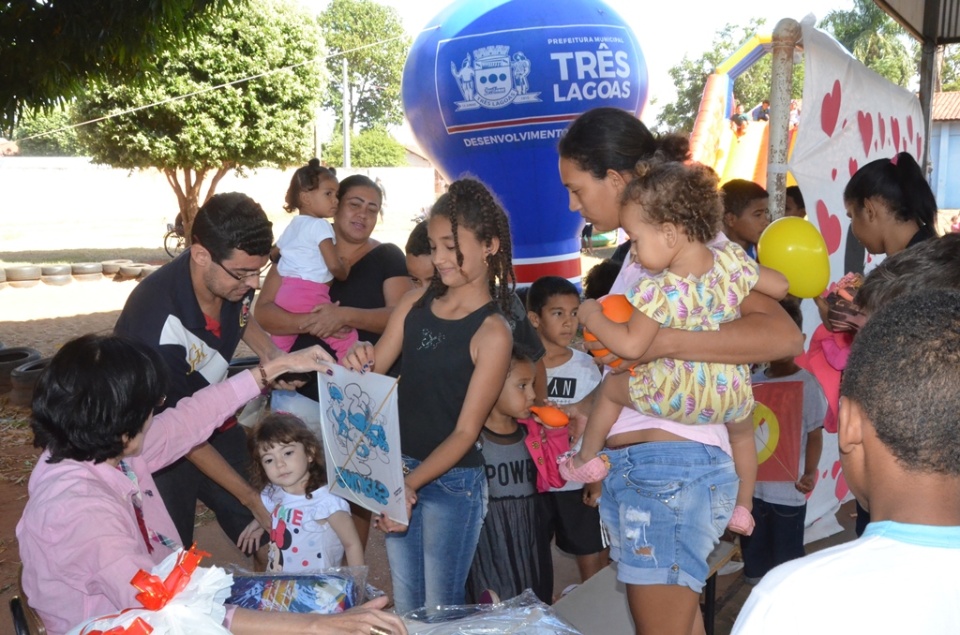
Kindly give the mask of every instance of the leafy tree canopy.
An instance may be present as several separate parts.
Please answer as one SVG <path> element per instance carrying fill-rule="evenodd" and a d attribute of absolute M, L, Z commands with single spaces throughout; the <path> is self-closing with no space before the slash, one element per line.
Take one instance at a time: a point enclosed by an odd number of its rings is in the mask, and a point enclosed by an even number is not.
<path fill-rule="evenodd" d="M 135 78 L 136 74 L 149 68 L 154 57 L 190 34 L 202 32 L 218 9 L 245 0 L 165 0 L 161 2 L 136 0 L 9 0 L 0 4 L 0 130 L 11 130 L 16 119 L 25 107 L 48 107 L 80 92 L 88 80 L 99 78 L 118 80 Z"/>
<path fill-rule="evenodd" d="M 334 112 L 338 127 L 342 128 L 343 81 L 342 61 L 345 56 L 348 63 L 349 98 L 351 123 L 363 128 L 401 124 L 403 116 L 400 87 L 403 66 L 411 44 L 410 38 L 406 36 L 398 11 L 370 0 L 334 0 L 318 18 L 330 54 L 327 63 L 331 84 L 322 105 Z"/>
<path fill-rule="evenodd" d="M 77 138 L 76 129 L 68 128 L 72 121 L 72 105 L 68 102 L 61 107 L 56 107 L 27 110 L 18 121 L 15 131 L 21 156 L 81 156 L 83 152 Z M 33 135 L 51 131 L 59 131 L 52 134 L 29 138 Z"/>
<path fill-rule="evenodd" d="M 137 83 L 93 88 L 78 101 L 77 117 L 86 120 L 139 107 L 145 108 L 80 128 L 80 140 L 95 161 L 122 168 L 139 169 L 154 167 L 163 171 L 175 191 L 188 229 L 199 205 L 213 194 L 218 182 L 229 170 L 267 166 L 286 166 L 303 162 L 310 155 L 308 133 L 323 85 L 325 70 L 318 60 L 324 54 L 321 35 L 313 18 L 291 4 L 264 0 L 230 10 L 206 32 L 178 49 L 162 54 L 156 64 L 157 72 Z M 221 88 L 209 88 L 262 73 L 271 74 Z M 209 187 L 201 202 L 201 187 L 209 175 Z M 187 94 L 187 98 L 144 107 Z M 295 69 L 271 72 L 299 64 Z"/>
<path fill-rule="evenodd" d="M 382 127 L 364 129 L 357 134 L 351 134 L 351 166 L 356 167 L 395 167 L 407 165 L 405 148 Z M 343 134 L 335 133 L 329 143 L 324 146 L 324 161 L 331 166 L 343 166 Z"/>
<path fill-rule="evenodd" d="M 895 84 L 905 87 L 917 73 L 917 66 L 904 40 L 905 33 L 902 27 L 891 18 L 871 0 L 854 0 L 854 8 L 849 11 L 834 10 L 828 13 L 819 26 L 829 32 L 863 64 Z"/>

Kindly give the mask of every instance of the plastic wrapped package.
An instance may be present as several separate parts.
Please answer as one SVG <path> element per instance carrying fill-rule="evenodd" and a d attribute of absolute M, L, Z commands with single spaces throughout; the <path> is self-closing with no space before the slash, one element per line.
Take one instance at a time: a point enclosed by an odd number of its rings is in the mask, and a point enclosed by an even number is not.
<path fill-rule="evenodd" d="M 539 600 L 532 590 L 527 589 L 520 595 L 507 601 L 490 605 L 467 605 L 417 609 L 406 613 L 401 616 L 411 635 L 488 635 L 508 633 L 512 635 L 582 635 L 577 629 L 564 620 L 549 606 Z"/>
<path fill-rule="evenodd" d="M 180 550 L 170 555 L 148 572 L 141 570 L 130 583 L 141 592 L 136 597 L 145 608 L 126 610 L 116 614 L 93 619 L 72 629 L 67 635 L 87 635 L 96 631 L 134 634 L 171 635 L 229 635 L 229 631 L 222 625 L 226 612 L 224 605 L 232 584 L 232 576 L 219 567 L 198 567 L 201 558 L 210 555 L 192 548 L 188 551 Z"/>
<path fill-rule="evenodd" d="M 343 612 L 383 593 L 365 584 L 369 568 L 363 566 L 334 568 L 315 573 L 291 574 L 270 574 L 236 573 L 227 603 L 252 610 L 300 613 L 334 614 Z"/>

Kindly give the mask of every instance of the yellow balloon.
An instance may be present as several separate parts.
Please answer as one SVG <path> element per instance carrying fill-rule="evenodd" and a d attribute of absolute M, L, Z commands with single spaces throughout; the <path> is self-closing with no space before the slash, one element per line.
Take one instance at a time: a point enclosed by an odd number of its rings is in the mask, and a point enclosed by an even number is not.
<path fill-rule="evenodd" d="M 759 240 L 758 247 L 758 259 L 762 265 L 778 271 L 789 280 L 789 293 L 800 298 L 812 298 L 822 293 L 828 285 L 830 273 L 829 256 L 824 239 L 815 226 L 805 219 L 794 217 L 785 217 L 776 220 L 765 229 Z"/>

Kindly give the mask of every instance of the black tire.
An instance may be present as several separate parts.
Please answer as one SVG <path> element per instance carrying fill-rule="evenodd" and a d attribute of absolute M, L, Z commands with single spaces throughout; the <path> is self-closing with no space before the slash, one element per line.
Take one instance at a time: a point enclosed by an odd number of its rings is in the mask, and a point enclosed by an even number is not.
<path fill-rule="evenodd" d="M 27 363 L 17 367 L 10 373 L 11 390 L 9 394 L 9 403 L 14 406 L 27 407 L 31 404 L 34 389 L 41 374 L 51 361 L 52 356 Z"/>
<path fill-rule="evenodd" d="M 51 276 L 70 275 L 72 272 L 72 267 L 68 264 L 58 264 L 54 265 L 41 265 L 41 276 Z"/>
<path fill-rule="evenodd" d="M 35 281 L 39 280 L 42 274 L 41 267 L 37 265 L 24 265 L 4 268 L 6 282 Z"/>
<path fill-rule="evenodd" d="M 174 258 L 184 251 L 185 247 L 185 242 L 184 238 L 177 234 L 175 230 L 171 230 L 165 234 L 163 241 L 165 250 L 170 257 Z"/>
<path fill-rule="evenodd" d="M 40 360 L 41 356 L 38 350 L 28 347 L 13 347 L 0 349 L 0 394 L 8 391 L 11 387 L 10 380 L 10 376 L 13 370 L 23 365 Z"/>
<path fill-rule="evenodd" d="M 41 282 L 48 285 L 55 286 L 63 286 L 70 283 L 74 278 L 69 274 L 51 275 L 43 275 L 41 278 Z"/>
<path fill-rule="evenodd" d="M 101 263 L 76 263 L 71 266 L 71 271 L 74 276 L 85 274 L 101 274 L 103 269 Z"/>
<path fill-rule="evenodd" d="M 109 260 L 101 262 L 102 272 L 105 275 L 110 275 L 117 274 L 121 265 L 127 264 L 131 264 L 133 261 L 129 259 L 117 259 L 113 260 Z"/>

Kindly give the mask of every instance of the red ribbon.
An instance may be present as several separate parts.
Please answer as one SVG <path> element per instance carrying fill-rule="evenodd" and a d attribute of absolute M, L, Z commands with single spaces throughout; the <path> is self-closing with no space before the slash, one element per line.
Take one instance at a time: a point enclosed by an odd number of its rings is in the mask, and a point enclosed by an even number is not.
<path fill-rule="evenodd" d="M 181 552 L 173 569 L 164 581 L 159 577 L 141 569 L 135 575 L 131 581 L 132 586 L 141 592 L 134 597 L 148 610 L 158 610 L 164 607 L 169 601 L 186 587 L 203 557 L 210 557 L 210 553 L 198 551 L 195 544 L 187 551 Z"/>

